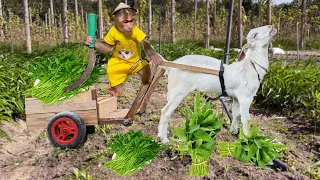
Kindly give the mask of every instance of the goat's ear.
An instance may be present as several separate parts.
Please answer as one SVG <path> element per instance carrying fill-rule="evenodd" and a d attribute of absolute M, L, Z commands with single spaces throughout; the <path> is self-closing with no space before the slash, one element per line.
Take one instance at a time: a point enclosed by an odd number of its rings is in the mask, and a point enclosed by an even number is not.
<path fill-rule="evenodd" d="M 237 60 L 238 62 L 242 61 L 245 57 L 246 55 L 244 49 L 241 50 L 243 51 L 241 51 L 239 56 Z"/>

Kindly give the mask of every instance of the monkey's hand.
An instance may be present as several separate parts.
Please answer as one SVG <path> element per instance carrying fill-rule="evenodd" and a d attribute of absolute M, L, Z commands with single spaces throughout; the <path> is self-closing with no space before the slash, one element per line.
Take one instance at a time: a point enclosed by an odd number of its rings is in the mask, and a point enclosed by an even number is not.
<path fill-rule="evenodd" d="M 84 42 L 88 47 L 93 41 L 92 37 L 91 36 L 87 36 Z"/>
<path fill-rule="evenodd" d="M 163 61 L 161 57 L 156 53 L 157 54 L 154 54 L 150 55 L 150 58 L 151 62 L 152 62 L 157 65 L 161 64 L 162 60 Z"/>

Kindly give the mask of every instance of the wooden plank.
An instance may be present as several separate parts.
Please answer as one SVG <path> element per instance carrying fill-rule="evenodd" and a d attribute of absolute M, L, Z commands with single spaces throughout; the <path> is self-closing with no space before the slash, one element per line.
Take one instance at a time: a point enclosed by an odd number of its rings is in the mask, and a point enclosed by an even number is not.
<path fill-rule="evenodd" d="M 106 121 L 116 119 L 120 119 L 124 120 L 129 110 L 130 109 L 118 109 L 110 113 L 106 116 L 102 118 L 99 118 L 99 121 Z"/>
<path fill-rule="evenodd" d="M 106 117 L 112 112 L 116 110 L 117 110 L 117 99 L 118 98 L 109 96 L 105 96 L 99 97 L 98 95 L 98 108 L 97 106 L 98 111 L 98 115 L 99 119 L 102 118 Z"/>
<path fill-rule="evenodd" d="M 48 113 L 53 112 L 70 111 L 74 111 L 87 110 L 96 109 L 96 100 L 92 100 L 91 90 L 87 92 L 81 93 L 79 95 L 67 100 L 64 102 L 58 105 L 49 105 L 41 103 L 41 101 L 34 98 L 26 98 L 25 105 L 25 110 L 26 114 L 31 114 Z"/>
<path fill-rule="evenodd" d="M 164 66 L 169 67 L 176 68 L 184 70 L 186 70 L 194 72 L 204 73 L 216 75 L 219 75 L 219 70 L 212 69 L 200 67 L 187 65 L 183 64 L 180 64 L 172 62 L 163 61 L 159 66 Z"/>
<path fill-rule="evenodd" d="M 26 117 L 26 123 L 28 128 L 32 129 L 47 128 L 47 126 L 52 117 L 58 113 L 51 112 L 50 113 L 32 114 L 27 114 Z M 97 111 L 95 110 L 88 110 L 84 111 L 72 111 L 78 114 L 82 119 L 86 125 L 97 125 L 98 123 Z"/>

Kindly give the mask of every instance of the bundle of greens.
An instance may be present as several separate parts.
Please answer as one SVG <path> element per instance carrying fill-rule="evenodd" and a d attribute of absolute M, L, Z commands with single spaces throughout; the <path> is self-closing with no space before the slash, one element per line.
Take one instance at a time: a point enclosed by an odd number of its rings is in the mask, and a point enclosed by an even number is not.
<path fill-rule="evenodd" d="M 54 56 L 51 55 L 39 57 L 35 59 L 34 63 L 30 65 L 29 70 L 31 79 L 34 83 L 33 87 L 29 89 L 25 92 L 26 96 L 31 96 L 40 100 L 45 104 L 49 104 L 60 103 L 76 95 L 81 92 L 87 91 L 89 88 L 89 86 L 97 82 L 100 77 L 106 73 L 105 70 L 96 66 L 87 80 L 82 85 L 75 89 L 71 91 L 65 91 L 62 89 L 66 86 L 71 84 L 75 81 L 80 77 L 81 77 L 88 63 L 88 48 L 81 46 L 76 47 L 78 48 L 68 49 L 58 49 Z"/>
<path fill-rule="evenodd" d="M 277 137 L 269 136 L 265 136 L 262 134 L 258 134 L 259 129 L 255 124 L 251 129 L 248 135 L 249 136 L 245 136 L 241 128 L 239 133 L 238 140 L 235 142 L 227 143 L 229 142 L 220 142 L 218 146 L 218 150 L 221 156 L 232 156 L 239 160 L 243 161 L 243 162 L 247 163 L 251 161 L 257 166 L 265 168 L 267 164 L 272 164 L 272 160 L 275 158 L 280 157 L 279 151 L 287 147 L 280 143 L 272 143 Z"/>
<path fill-rule="evenodd" d="M 221 131 L 222 122 L 219 118 L 218 113 L 214 113 L 211 109 L 211 104 L 203 99 L 200 99 L 200 93 L 197 93 L 194 102 L 194 110 L 192 111 L 188 105 L 186 106 L 185 119 L 183 122 L 183 128 L 174 128 L 172 132 L 174 136 L 170 141 L 176 142 L 178 147 L 176 149 L 179 151 L 186 152 L 190 154 L 192 159 L 192 164 L 190 170 L 190 175 L 195 176 L 201 176 L 208 175 L 209 171 L 209 167 L 208 159 L 212 153 L 213 148 L 215 147 L 216 141 L 216 134 Z"/>
<path fill-rule="evenodd" d="M 119 134 L 119 133 L 113 137 L 108 144 L 108 147 L 113 154 L 113 159 L 110 161 L 104 164 L 105 167 L 113 170 L 119 174 L 124 176 L 127 175 L 131 175 L 135 173 L 144 167 L 152 161 L 160 151 L 168 147 L 161 145 L 153 140 L 153 137 L 143 135 L 142 131 L 140 130 L 136 132 L 132 130 L 127 133 L 123 135 Z"/>

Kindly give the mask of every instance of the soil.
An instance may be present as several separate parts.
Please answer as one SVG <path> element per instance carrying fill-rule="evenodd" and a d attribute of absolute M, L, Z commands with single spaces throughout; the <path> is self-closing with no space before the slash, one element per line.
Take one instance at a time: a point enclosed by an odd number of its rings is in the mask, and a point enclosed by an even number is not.
<path fill-rule="evenodd" d="M 83 170 L 90 162 L 92 164 L 84 171 L 94 179 L 113 180 L 136 179 L 140 180 L 149 179 L 169 180 L 182 179 L 251 179 L 268 180 L 273 179 L 277 180 L 296 179 L 307 180 L 311 178 L 309 167 L 320 159 L 320 127 L 316 132 L 314 129 L 315 124 L 309 123 L 298 117 L 285 117 L 256 106 L 252 106 L 250 112 L 253 123 L 257 123 L 261 125 L 260 131 L 266 135 L 278 136 L 278 140 L 288 146 L 288 150 L 283 153 L 285 157 L 279 158 L 297 171 L 289 172 L 283 171 L 275 166 L 269 166 L 265 169 L 257 167 L 252 164 L 247 164 L 230 157 L 220 157 L 215 149 L 210 159 L 210 175 L 203 177 L 190 177 L 189 171 L 191 160 L 188 154 L 182 157 L 176 151 L 169 149 L 163 151 L 146 167 L 130 177 L 124 177 L 117 174 L 111 170 L 105 168 L 103 164 L 111 159 L 111 153 L 93 163 L 90 154 L 95 153 L 106 148 L 107 141 L 117 132 L 124 133 L 130 130 L 142 130 L 146 134 L 156 137 L 158 122 L 160 118 L 160 110 L 166 103 L 166 96 L 167 78 L 163 77 L 160 81 L 155 92 L 152 97 L 145 113 L 137 117 L 133 124 L 128 127 L 121 125 L 115 125 L 100 127 L 107 132 L 97 131 L 87 136 L 87 140 L 81 148 L 73 149 L 61 149 L 51 145 L 46 135 L 46 130 L 28 130 L 24 120 L 16 120 L 15 124 L 7 123 L 2 127 L 10 136 L 12 140 L 0 139 L 0 179 L 6 180 L 23 179 L 37 180 L 60 179 L 75 179 L 74 170 Z M 132 101 L 136 94 L 139 87 L 140 81 L 136 76 L 130 76 L 125 86 L 125 90 L 123 96 L 118 98 L 120 108 L 129 108 Z M 232 141 L 237 139 L 229 133 L 230 122 L 226 118 L 222 131 L 218 134 L 217 141 Z M 173 115 L 169 125 L 169 130 L 176 126 L 180 126 L 183 116 L 181 113 L 184 107 L 184 103 L 182 103 Z M 214 102 L 214 109 L 224 113 L 224 117 L 227 117 L 223 111 L 221 104 L 218 102 Z M 191 95 L 184 101 L 192 101 Z"/>

